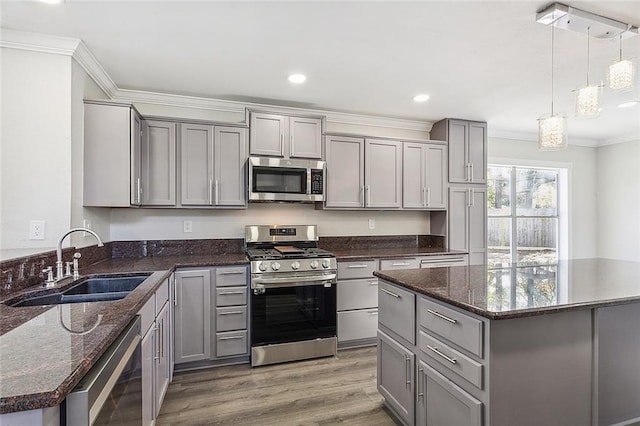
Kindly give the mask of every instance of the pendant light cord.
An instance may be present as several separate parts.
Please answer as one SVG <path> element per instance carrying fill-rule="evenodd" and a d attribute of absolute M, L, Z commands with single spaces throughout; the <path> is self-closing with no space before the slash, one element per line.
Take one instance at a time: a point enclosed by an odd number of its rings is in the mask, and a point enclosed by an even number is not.
<path fill-rule="evenodd" d="M 588 27 L 587 30 L 587 65 L 586 82 L 586 86 L 589 86 L 589 78 L 590 58 L 590 27 Z"/>
<path fill-rule="evenodd" d="M 552 43 L 551 56 L 551 114 L 553 117 L 554 111 L 554 38 L 555 30 L 554 32 L 555 25 L 551 25 L 552 31 L 552 35 L 551 39 Z"/>
<path fill-rule="evenodd" d="M 622 32 L 619 37 L 620 42 L 619 47 L 619 53 L 620 57 L 619 60 L 622 61 Z"/>

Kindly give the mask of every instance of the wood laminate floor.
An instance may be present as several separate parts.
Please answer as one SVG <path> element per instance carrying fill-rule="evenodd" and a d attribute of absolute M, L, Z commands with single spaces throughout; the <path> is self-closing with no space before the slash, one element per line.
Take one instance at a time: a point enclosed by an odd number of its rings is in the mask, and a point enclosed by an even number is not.
<path fill-rule="evenodd" d="M 330 425 L 339 424 L 359 426 L 385 425 L 394 426 L 398 424 L 383 405 L 381 397 L 376 389 L 376 347 L 340 351 L 336 357 L 319 359 L 253 368 L 247 365 L 229 366 L 176 374 L 168 389 L 156 425 L 162 425 Z"/>

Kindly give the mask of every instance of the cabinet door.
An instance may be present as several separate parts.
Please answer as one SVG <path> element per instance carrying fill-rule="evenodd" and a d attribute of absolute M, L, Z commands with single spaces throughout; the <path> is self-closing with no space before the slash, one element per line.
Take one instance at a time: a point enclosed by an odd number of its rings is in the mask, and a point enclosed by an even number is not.
<path fill-rule="evenodd" d="M 206 359 L 210 358 L 210 339 L 211 275 L 210 270 L 198 270 L 194 271 L 176 271 L 175 326 L 175 344 L 174 351 L 176 364 Z"/>
<path fill-rule="evenodd" d="M 326 173 L 326 197 L 325 206 L 343 208 L 364 208 L 364 139 L 345 137 L 328 137 L 325 142 L 325 157 L 327 166 Z"/>
<path fill-rule="evenodd" d="M 448 231 L 449 249 L 454 250 L 469 251 L 468 239 L 469 229 L 469 190 L 465 187 L 450 187 L 449 192 Z"/>
<path fill-rule="evenodd" d="M 144 205 L 153 205 L 172 206 L 176 204 L 176 146 L 175 123 L 144 120 L 143 125 L 142 174 L 142 192 Z"/>
<path fill-rule="evenodd" d="M 425 168 L 426 168 L 425 161 L 426 160 L 424 151 L 425 147 L 423 144 L 410 143 L 404 142 L 403 147 L 403 208 L 412 208 L 425 209 L 426 203 Z"/>
<path fill-rule="evenodd" d="M 289 117 L 289 157 L 294 158 L 307 158 L 320 159 L 322 155 L 321 124 L 321 119 L 317 118 Z"/>
<path fill-rule="evenodd" d="M 425 159 L 424 161 L 426 169 L 424 173 L 425 186 L 426 190 L 426 204 L 429 209 L 446 209 L 447 205 L 446 179 L 447 157 L 447 148 L 443 145 L 426 145 L 424 149 Z"/>
<path fill-rule="evenodd" d="M 170 337 L 169 332 L 170 328 L 169 315 L 169 303 L 166 303 L 156 319 L 157 336 L 156 343 L 156 355 L 157 359 L 155 365 L 155 382 L 154 386 L 155 390 L 155 416 L 158 416 L 165 394 L 169 384 L 169 374 L 170 370 L 169 365 L 169 352 L 170 348 L 169 341 Z"/>
<path fill-rule="evenodd" d="M 131 205 L 142 205 L 142 173 L 141 164 L 143 131 L 142 130 L 142 119 L 135 110 L 131 107 L 130 116 L 131 125 L 130 146 L 130 182 L 131 186 L 130 193 Z"/>
<path fill-rule="evenodd" d="M 181 180 L 181 205 L 209 205 L 213 204 L 213 166 L 214 148 L 213 143 L 214 137 L 213 126 L 190 124 L 180 124 Z"/>
<path fill-rule="evenodd" d="M 483 122 L 470 122 L 468 130 L 468 145 L 467 152 L 468 162 L 470 163 L 469 180 L 473 183 L 486 183 L 486 159 L 487 131 L 487 125 Z"/>
<path fill-rule="evenodd" d="M 246 199 L 245 170 L 247 159 L 246 129 L 230 127 L 225 127 L 215 126 L 215 170 L 214 193 L 214 204 L 221 206 L 246 206 Z"/>
<path fill-rule="evenodd" d="M 451 381 L 423 362 L 419 360 L 417 380 L 418 383 L 416 417 L 419 424 L 430 426 L 482 426 L 482 403 L 471 395 L 456 385 Z"/>
<path fill-rule="evenodd" d="M 415 355 L 393 339 L 382 332 L 378 330 L 377 339 L 378 356 L 377 365 L 377 388 L 381 395 L 385 398 L 386 402 L 401 419 L 405 424 L 414 425 L 414 412 L 415 408 L 414 389 L 414 369 Z"/>
<path fill-rule="evenodd" d="M 143 426 L 153 425 L 155 417 L 154 395 L 155 385 L 154 368 L 156 352 L 155 351 L 155 344 L 156 334 L 155 325 L 148 330 L 141 343 L 142 359 L 141 371 L 142 379 L 142 412 Z"/>
<path fill-rule="evenodd" d="M 487 221 L 486 214 L 487 210 L 486 201 L 486 188 L 472 188 L 470 196 L 471 204 L 469 208 L 469 263 L 473 265 L 484 264 L 486 259 L 487 243 L 487 231 L 486 227 Z"/>
<path fill-rule="evenodd" d="M 250 120 L 250 155 L 259 155 L 283 157 L 284 153 L 284 138 L 286 127 L 286 117 L 279 115 L 259 113 L 252 113 Z"/>
<path fill-rule="evenodd" d="M 402 198 L 402 145 L 400 142 L 383 140 L 367 139 L 365 149 L 365 203 L 366 207 L 377 208 L 401 208 Z"/>
<path fill-rule="evenodd" d="M 466 154 L 468 138 L 468 129 L 469 125 L 467 121 L 453 120 L 449 120 L 448 125 L 449 176 L 449 183 L 463 183 L 467 182 L 468 176 L 468 163 Z"/>

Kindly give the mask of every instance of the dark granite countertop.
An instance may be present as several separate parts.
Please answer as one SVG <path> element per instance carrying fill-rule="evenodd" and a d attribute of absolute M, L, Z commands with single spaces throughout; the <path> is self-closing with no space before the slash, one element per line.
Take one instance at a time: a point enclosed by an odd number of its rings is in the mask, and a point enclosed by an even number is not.
<path fill-rule="evenodd" d="M 226 254 L 222 255 L 195 255 L 113 259 L 100 262 L 82 269 L 82 275 L 140 272 L 153 272 L 151 276 L 125 298 L 117 301 L 82 303 L 14 308 L 0 303 L 0 410 L 0 414 L 59 405 L 99 358 L 120 334 L 164 280 L 177 267 L 219 266 L 249 263 L 244 254 Z M 101 319 L 96 328 L 85 334 L 73 334 L 66 331 L 61 322 L 74 331 L 84 331 L 92 329 L 101 314 Z M 42 289 L 30 288 L 17 295 L 11 295 L 11 299 Z"/>
<path fill-rule="evenodd" d="M 331 250 L 335 255 L 338 261 L 376 259 L 388 259 L 406 257 L 433 256 L 434 255 L 466 255 L 467 252 L 434 247 L 408 247 L 404 248 L 377 248 L 337 249 Z"/>
<path fill-rule="evenodd" d="M 640 262 L 621 261 L 595 258 L 561 261 L 556 265 L 514 266 L 491 268 L 484 266 L 457 266 L 440 268 L 385 271 L 373 273 L 380 278 L 403 287 L 493 320 L 498 320 L 539 315 L 572 310 L 587 309 L 620 304 L 640 302 Z"/>

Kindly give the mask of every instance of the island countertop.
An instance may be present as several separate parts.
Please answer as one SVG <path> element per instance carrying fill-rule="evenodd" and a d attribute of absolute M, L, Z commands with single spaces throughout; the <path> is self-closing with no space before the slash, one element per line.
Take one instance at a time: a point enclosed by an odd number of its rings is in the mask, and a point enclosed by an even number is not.
<path fill-rule="evenodd" d="M 485 266 L 454 266 L 450 267 L 383 271 L 374 272 L 375 276 L 397 285 L 493 320 L 498 320 L 539 315 L 572 310 L 587 309 L 629 303 L 640 302 L 640 262 L 623 261 L 596 258 L 592 259 L 564 260 L 555 265 L 489 267 Z"/>

